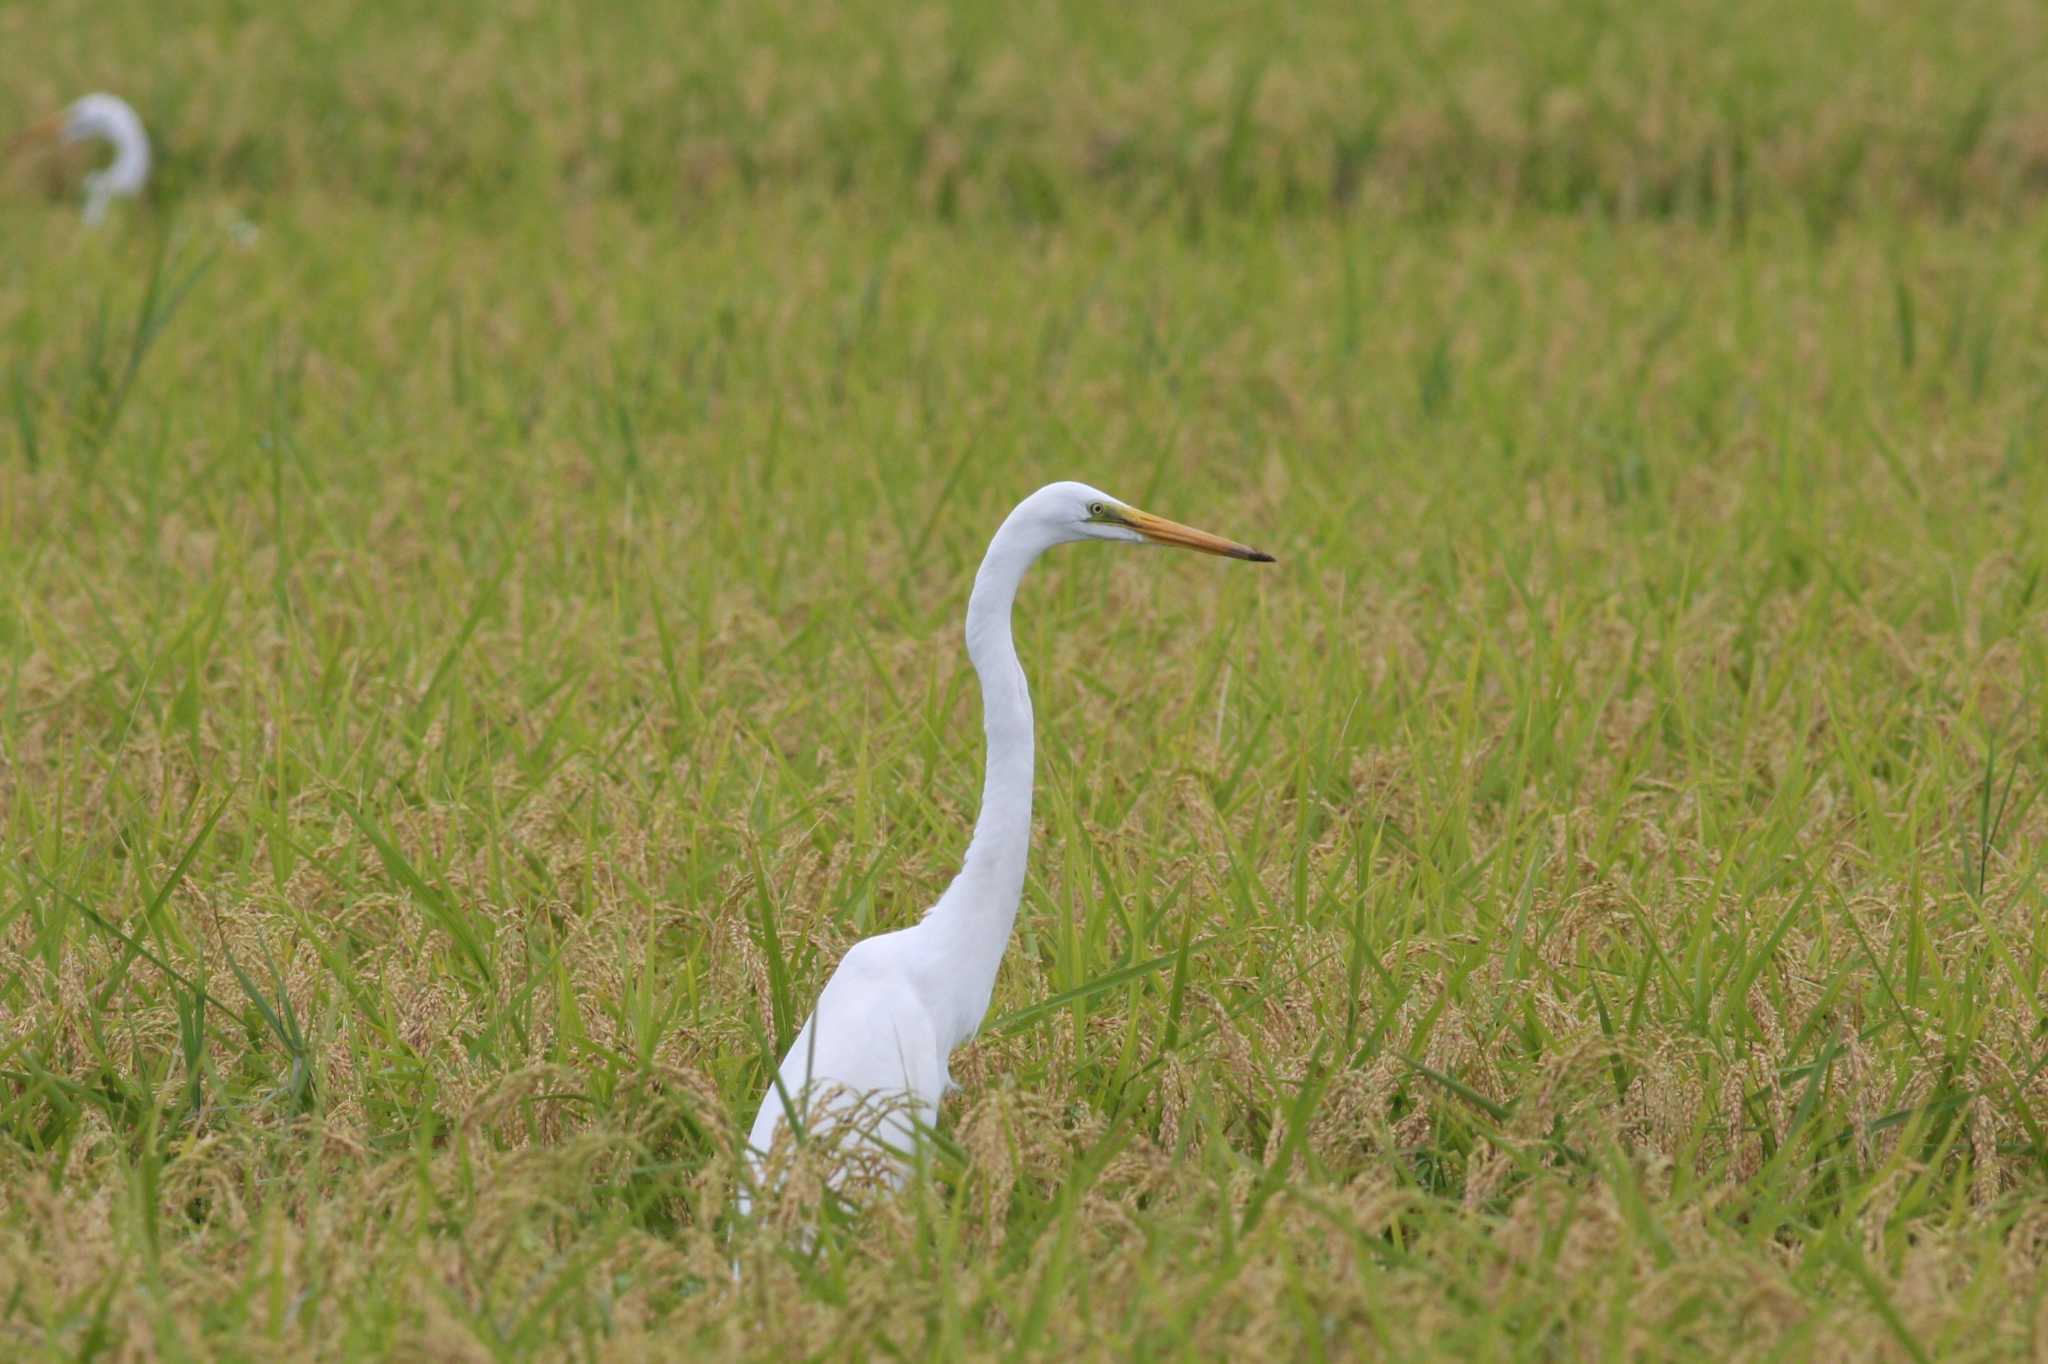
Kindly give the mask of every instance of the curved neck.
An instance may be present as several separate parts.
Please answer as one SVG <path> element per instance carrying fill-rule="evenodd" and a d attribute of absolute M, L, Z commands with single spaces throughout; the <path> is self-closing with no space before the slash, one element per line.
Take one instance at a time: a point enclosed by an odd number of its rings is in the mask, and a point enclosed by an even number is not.
<path fill-rule="evenodd" d="M 978 1026 L 1008 942 L 1023 889 L 1030 842 L 1034 752 L 1033 716 L 1026 679 L 1013 644 L 1011 610 L 1021 578 L 1044 546 L 1012 517 L 996 534 L 976 576 L 966 616 L 966 644 L 982 693 L 987 748 L 982 804 L 960 872 L 924 921 L 942 940 L 949 971 L 957 973 L 963 1018 L 952 1020 L 962 1040 Z"/>
<path fill-rule="evenodd" d="M 146 177 L 149 164 L 149 149 L 147 139 L 139 127 L 120 126 L 109 134 L 109 138 L 114 150 L 114 157 L 103 173 L 108 183 L 127 193 L 137 193 Z"/>
<path fill-rule="evenodd" d="M 110 164 L 86 177 L 86 220 L 95 223 L 103 218 L 112 198 L 139 195 L 146 181 L 150 165 L 150 149 L 146 135 L 138 125 L 116 120 L 99 131 L 99 136 L 113 148 L 114 155 Z"/>

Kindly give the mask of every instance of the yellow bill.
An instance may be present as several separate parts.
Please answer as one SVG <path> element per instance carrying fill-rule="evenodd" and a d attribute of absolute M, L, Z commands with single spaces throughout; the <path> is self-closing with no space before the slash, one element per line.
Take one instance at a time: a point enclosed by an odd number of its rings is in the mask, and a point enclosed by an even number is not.
<path fill-rule="evenodd" d="M 48 116 L 16 133 L 5 143 L 5 152 L 13 154 L 35 143 L 55 139 L 62 130 L 64 114 L 60 112 Z"/>
<path fill-rule="evenodd" d="M 1274 556 L 1254 548 L 1196 528 L 1132 508 L 1117 506 L 1108 509 L 1108 518 L 1138 532 L 1153 543 L 1190 549 L 1209 554 L 1257 562 L 1274 562 Z"/>

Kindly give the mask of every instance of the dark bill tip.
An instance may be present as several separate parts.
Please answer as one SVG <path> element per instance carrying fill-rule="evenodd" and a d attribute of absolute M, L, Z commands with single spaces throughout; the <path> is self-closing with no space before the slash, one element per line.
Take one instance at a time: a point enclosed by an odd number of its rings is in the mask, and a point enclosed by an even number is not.
<path fill-rule="evenodd" d="M 1252 562 L 1268 563 L 1277 562 L 1274 556 L 1265 552 L 1247 547 L 1242 547 L 1231 552 L 1231 557 L 1235 557 Z"/>

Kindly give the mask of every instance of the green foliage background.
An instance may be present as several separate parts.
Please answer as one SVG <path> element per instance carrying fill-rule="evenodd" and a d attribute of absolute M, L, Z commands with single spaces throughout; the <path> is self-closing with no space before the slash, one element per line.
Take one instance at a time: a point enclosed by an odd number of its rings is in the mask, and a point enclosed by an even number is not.
<path fill-rule="evenodd" d="M 14 1358 L 1326 1357 L 1995 1359 L 2048 1349 L 2048 930 L 2041 889 L 2048 390 L 2048 13 L 2028 4 L 1011 5 L 133 5 L 0 8 L 8 126 L 104 86 L 138 104 L 164 158 L 156 191 L 96 233 L 76 221 L 77 152 L 16 156 L 0 196 L 0 1351 Z M 1047 557 L 1018 606 L 1041 731 L 1039 841 L 1017 935 L 984 1036 L 961 1052 L 929 1178 L 806 1239 L 803 1171 L 754 1225 L 731 1218 L 734 1151 L 779 1046 L 848 942 L 914 920 L 954 869 L 980 787 L 978 704 L 956 631 L 973 565 L 1009 505 L 1060 476 L 1275 551 L 1272 569 L 1081 546 Z"/>

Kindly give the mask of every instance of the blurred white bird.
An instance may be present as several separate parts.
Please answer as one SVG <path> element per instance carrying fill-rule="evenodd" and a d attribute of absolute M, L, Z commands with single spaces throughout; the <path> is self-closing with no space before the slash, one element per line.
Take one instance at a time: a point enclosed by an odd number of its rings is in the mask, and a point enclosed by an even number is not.
<path fill-rule="evenodd" d="M 801 1131 L 847 1141 L 846 1154 L 874 1162 L 899 1184 L 918 1129 L 932 1125 L 949 1080 L 949 1051 L 971 1037 L 983 1021 L 1020 902 L 1030 841 L 1034 751 L 1033 709 L 1010 629 L 1012 604 L 1025 571 L 1046 548 L 1071 541 L 1103 540 L 1176 546 L 1244 560 L 1272 562 L 1270 554 L 1139 511 L 1087 485 L 1065 481 L 1040 489 L 1014 508 L 993 538 L 975 579 L 966 615 L 966 645 L 982 691 L 987 749 L 982 805 L 960 873 L 916 926 L 859 941 L 845 954 L 783 1059 L 749 1133 L 749 1154 L 756 1176 L 795 1104 Z"/>
<path fill-rule="evenodd" d="M 110 144 L 114 154 L 110 163 L 86 176 L 84 219 L 90 225 L 103 221 L 112 199 L 137 197 L 145 187 L 151 167 L 151 146 L 138 114 L 126 101 L 109 93 L 93 93 L 76 100 L 64 110 L 26 129 L 11 142 L 10 149 L 41 140 L 56 139 L 72 143 L 99 139 Z"/>

